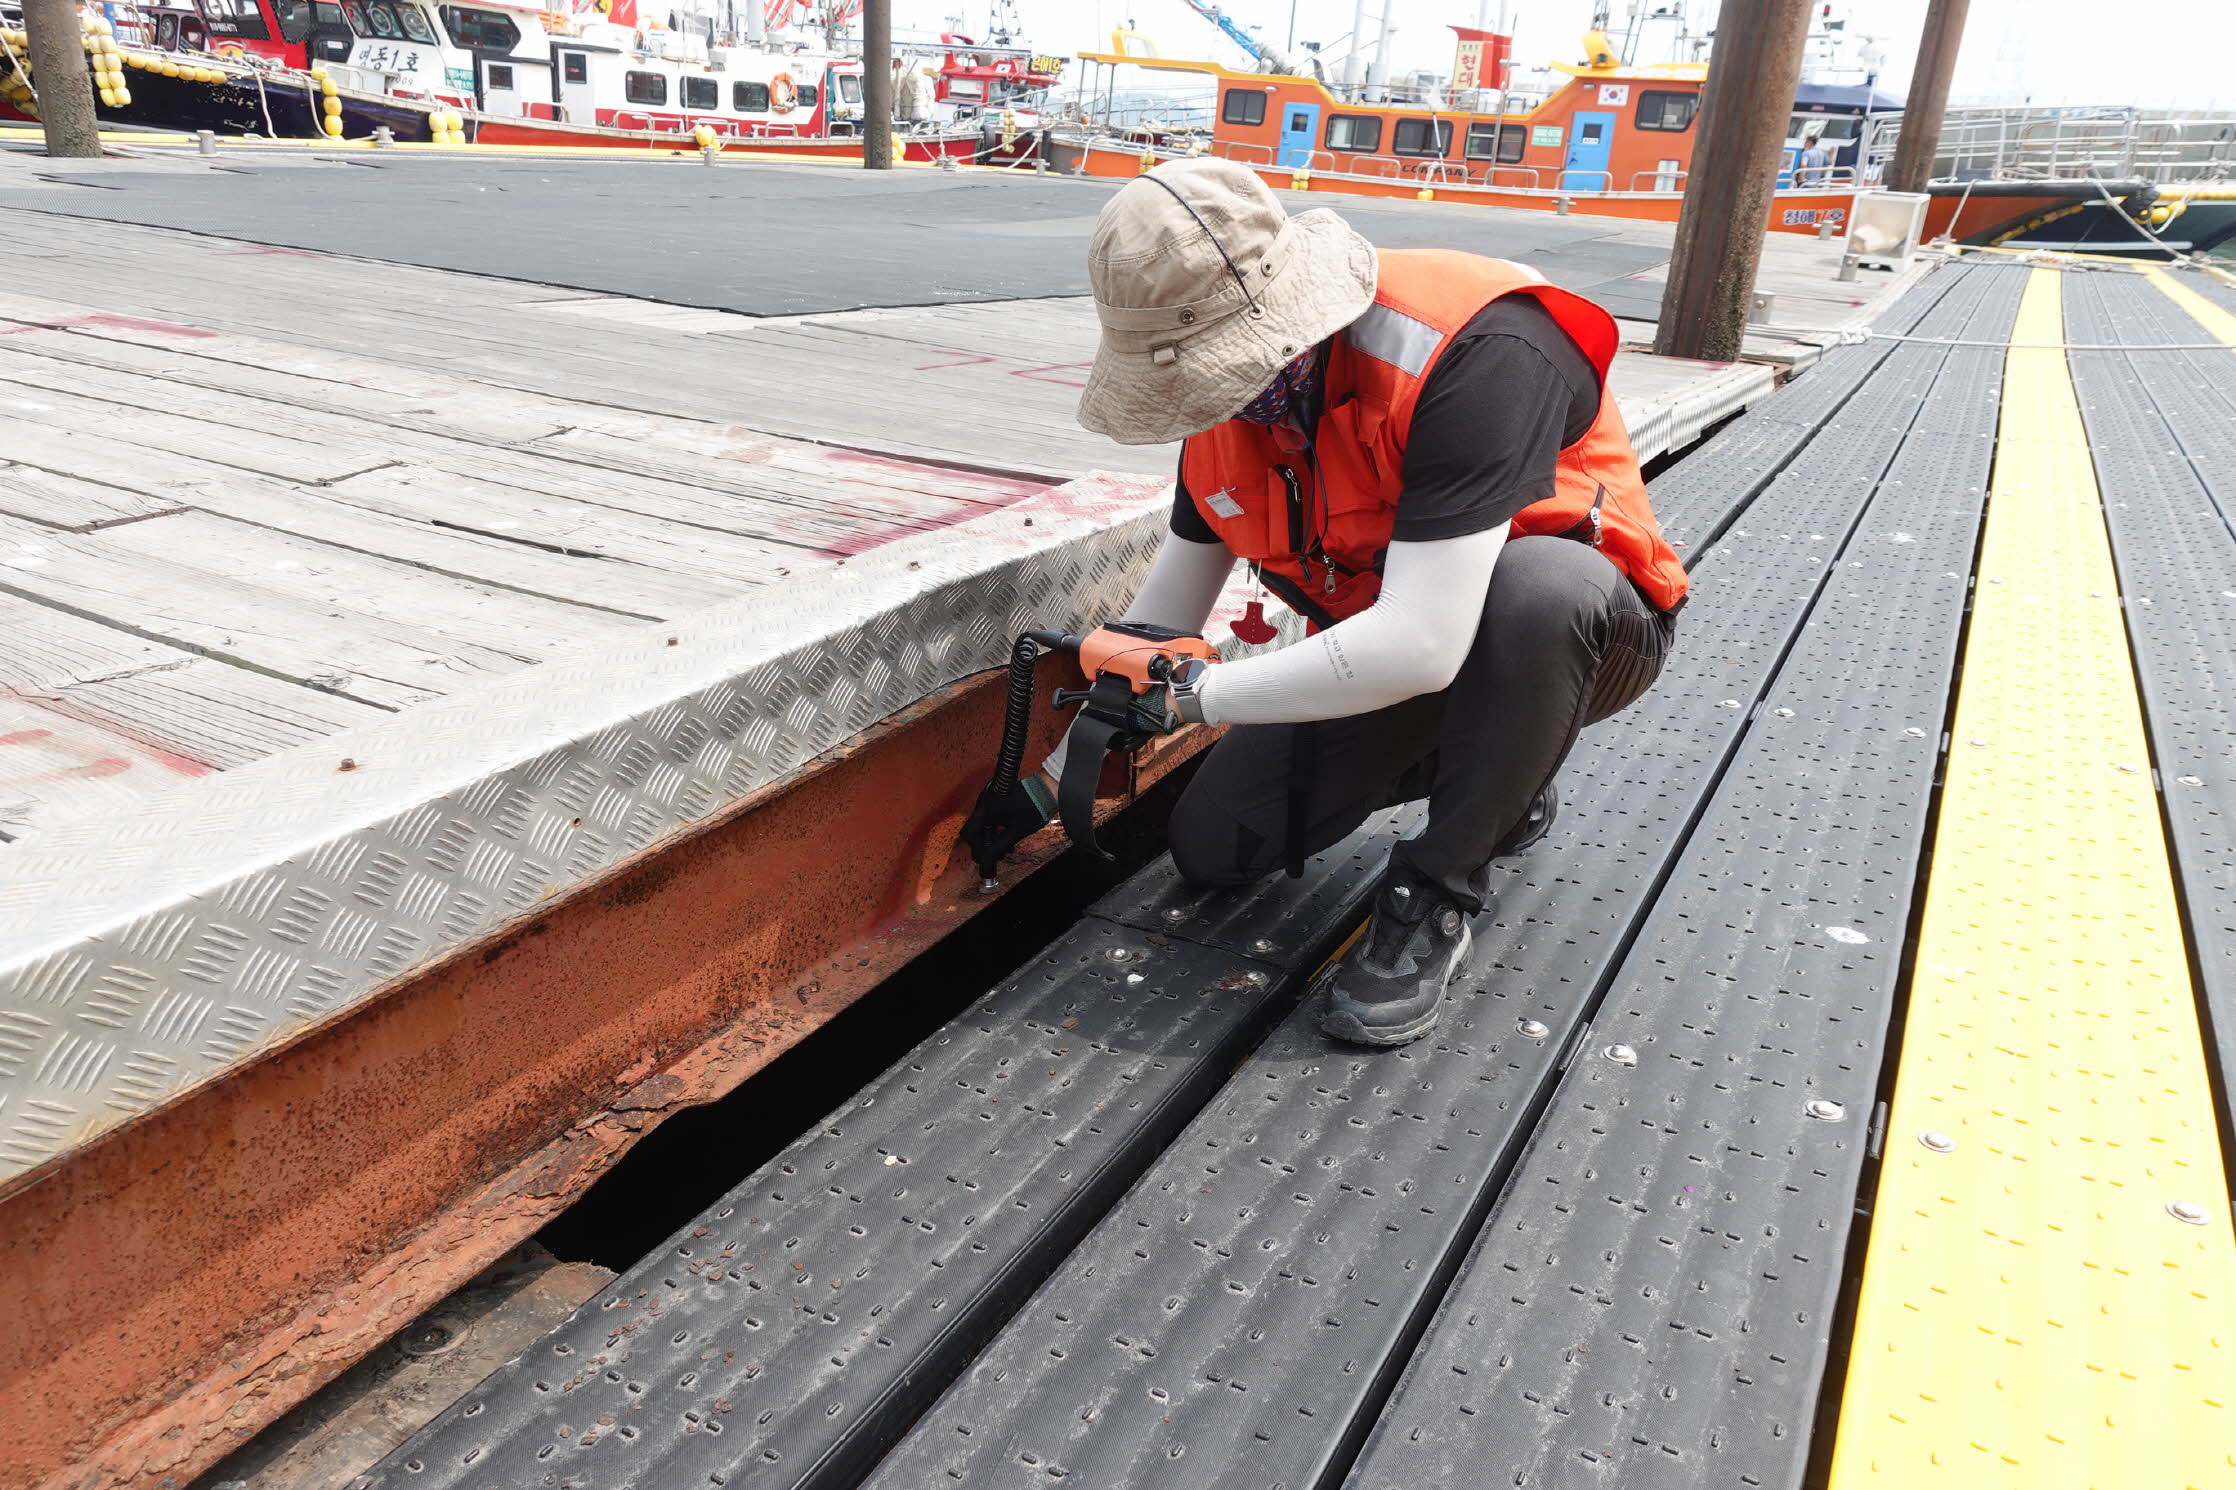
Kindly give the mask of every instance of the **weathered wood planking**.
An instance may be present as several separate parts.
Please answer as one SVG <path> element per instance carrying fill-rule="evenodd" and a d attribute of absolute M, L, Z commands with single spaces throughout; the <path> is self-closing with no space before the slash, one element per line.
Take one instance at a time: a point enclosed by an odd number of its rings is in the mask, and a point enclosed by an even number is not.
<path fill-rule="evenodd" d="M 644 625 L 620 616 L 477 585 L 191 511 L 80 536 L 0 517 L 0 589 L 302 684 L 392 709 L 446 694 L 474 676 L 511 670 Z"/>
<path fill-rule="evenodd" d="M 64 474 L 21 463 L 0 463 L 0 512 L 59 528 L 82 531 L 103 524 L 130 521 L 174 508 L 178 503 L 140 490 Z M 10 453 L 20 457 L 25 452 L 11 448 Z"/>
<path fill-rule="evenodd" d="M 0 690 L 46 709 L 100 726 L 143 745 L 211 767 L 229 768 L 383 715 L 386 710 L 243 669 L 7 593 L 0 593 L 0 631 L 9 641 L 0 651 Z"/>
<path fill-rule="evenodd" d="M 69 818 L 124 811 L 148 792 L 211 771 L 206 764 L 146 746 L 91 721 L 42 706 L 38 701 L 0 690 L 0 837 L 15 842 L 40 825 Z"/>

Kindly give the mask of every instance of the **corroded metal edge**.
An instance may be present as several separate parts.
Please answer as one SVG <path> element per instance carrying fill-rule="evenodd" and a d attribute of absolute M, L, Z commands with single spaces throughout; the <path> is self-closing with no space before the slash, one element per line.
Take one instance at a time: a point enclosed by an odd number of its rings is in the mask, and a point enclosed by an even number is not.
<path fill-rule="evenodd" d="M 10 859 L 0 895 L 0 1192 L 109 1129 L 216 1078 L 278 1042 L 340 1017 L 401 977 L 523 917 L 543 902 L 797 771 L 817 755 L 960 677 L 998 664 L 1022 626 L 1079 623 L 1123 604 L 1160 535 L 1165 483 L 1098 475 L 989 515 L 837 564 L 806 581 L 644 632 L 640 639 L 515 673 L 390 720 L 160 794 L 129 818 L 60 827 Z"/>

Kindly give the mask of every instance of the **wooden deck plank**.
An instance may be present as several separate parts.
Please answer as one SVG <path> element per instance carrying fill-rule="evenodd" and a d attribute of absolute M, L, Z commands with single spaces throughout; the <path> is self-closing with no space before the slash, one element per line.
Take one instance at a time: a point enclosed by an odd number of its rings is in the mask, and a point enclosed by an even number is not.
<path fill-rule="evenodd" d="M 149 791 L 211 772 L 210 765 L 148 747 L 87 720 L 41 706 L 37 701 L 0 690 L 0 838 L 16 842 L 40 826 L 69 818 L 127 811 Z"/>
<path fill-rule="evenodd" d="M 82 530 L 100 524 L 128 521 L 171 509 L 176 503 L 136 490 L 45 470 L 32 465 L 0 463 L 0 512 L 63 529 Z"/>
<path fill-rule="evenodd" d="M 14 519 L 0 518 L 0 588 L 195 651 L 392 710 L 448 693 L 475 676 L 516 670 L 579 641 L 594 621 L 575 618 L 563 643 L 539 627 L 555 611 L 604 620 L 611 633 L 638 624 L 522 596 L 480 590 L 487 612 L 470 615 L 473 596 L 443 596 L 444 587 L 477 588 L 199 514 L 184 513 L 91 535 L 62 534 Z M 427 623 L 421 601 L 446 600 L 447 620 L 478 635 L 451 635 Z M 223 543 L 203 525 L 223 524 Z M 276 568 L 283 559 L 300 566 L 292 572 Z M 179 561 L 191 545 L 198 563 Z M 130 535 L 140 552 L 118 547 Z M 292 545 L 300 554 L 270 552 Z"/>
<path fill-rule="evenodd" d="M 145 747 L 226 769 L 381 716 L 388 711 L 240 668 L 11 594 L 0 593 L 0 630 L 10 641 L 0 652 L 0 692 L 105 728 Z"/>

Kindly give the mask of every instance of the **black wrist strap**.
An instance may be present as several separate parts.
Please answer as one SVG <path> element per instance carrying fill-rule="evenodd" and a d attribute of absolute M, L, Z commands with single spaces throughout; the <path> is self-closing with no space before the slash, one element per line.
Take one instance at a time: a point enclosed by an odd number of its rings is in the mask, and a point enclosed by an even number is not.
<path fill-rule="evenodd" d="M 1106 860 L 1115 857 L 1101 849 L 1095 838 L 1094 809 L 1102 767 L 1109 752 L 1129 733 L 1126 728 L 1088 713 L 1076 720 L 1067 736 L 1066 757 L 1058 794 L 1058 811 L 1067 834 L 1073 843 Z"/>

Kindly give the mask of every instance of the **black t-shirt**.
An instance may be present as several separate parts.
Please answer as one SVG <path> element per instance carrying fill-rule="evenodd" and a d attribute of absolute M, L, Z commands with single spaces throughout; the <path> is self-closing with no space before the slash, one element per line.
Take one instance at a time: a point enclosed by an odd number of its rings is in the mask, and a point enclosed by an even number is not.
<path fill-rule="evenodd" d="M 1407 438 L 1393 540 L 1419 542 L 1463 536 L 1504 525 L 1526 507 L 1553 496 L 1559 451 L 1588 432 L 1599 411 L 1600 387 L 1589 360 L 1533 295 L 1510 294 L 1490 303 L 1454 339 L 1421 390 Z M 1177 490 L 1170 529 L 1180 536 L 1203 543 L 1218 539 L 1183 487 Z"/>

